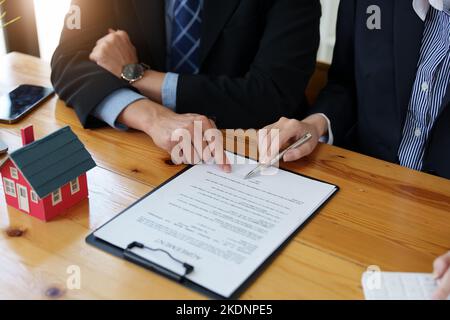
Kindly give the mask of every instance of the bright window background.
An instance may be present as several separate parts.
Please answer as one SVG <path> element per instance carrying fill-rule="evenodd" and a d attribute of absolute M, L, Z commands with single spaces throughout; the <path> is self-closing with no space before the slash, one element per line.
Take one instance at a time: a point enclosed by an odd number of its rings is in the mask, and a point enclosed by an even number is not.
<path fill-rule="evenodd" d="M 0 55 L 4 55 L 6 53 L 5 40 L 3 31 L 0 27 Z M 2 7 L 0 7 L 0 14 L 3 13 Z M 2 23 L 2 20 L 0 20 L 0 23 Z"/>
<path fill-rule="evenodd" d="M 40 48 L 41 58 L 46 61 L 50 61 L 53 53 L 57 46 L 64 23 L 64 18 L 70 7 L 70 0 L 34 0 L 38 33 Z M 337 13 L 339 0 L 321 0 L 322 6 L 321 39 L 321 44 L 317 58 L 319 62 L 331 63 L 335 39 L 335 30 Z M 2 48 L 0 43 L 0 50 Z"/>
<path fill-rule="evenodd" d="M 36 19 L 41 58 L 46 61 L 50 61 L 54 51 L 57 47 L 64 24 L 64 20 L 65 16 L 69 10 L 71 1 L 69 0 L 34 0 L 34 3 Z"/>
<path fill-rule="evenodd" d="M 4 36 L 3 30 L 1 28 L 0 31 L 0 55 L 4 55 L 6 52 Z"/>

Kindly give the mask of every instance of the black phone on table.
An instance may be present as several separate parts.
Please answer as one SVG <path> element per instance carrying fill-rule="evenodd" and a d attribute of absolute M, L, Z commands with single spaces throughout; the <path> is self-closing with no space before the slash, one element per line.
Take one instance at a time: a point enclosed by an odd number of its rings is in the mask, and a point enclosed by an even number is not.
<path fill-rule="evenodd" d="M 0 122 L 11 124 L 17 122 L 54 93 L 54 89 L 33 85 L 21 85 L 9 93 L 0 96 Z"/>
<path fill-rule="evenodd" d="M 8 150 L 8 146 L 0 140 L 0 155 L 5 154 Z"/>

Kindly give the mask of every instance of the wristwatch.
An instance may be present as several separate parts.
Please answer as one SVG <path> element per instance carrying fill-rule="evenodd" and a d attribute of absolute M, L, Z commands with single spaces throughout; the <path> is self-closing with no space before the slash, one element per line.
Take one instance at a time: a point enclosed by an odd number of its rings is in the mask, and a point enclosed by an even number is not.
<path fill-rule="evenodd" d="M 142 79 L 144 76 L 145 71 L 150 70 L 150 67 L 145 64 L 142 63 L 138 64 L 129 64 L 124 66 L 122 70 L 121 78 L 129 82 L 129 84 L 132 84 Z"/>

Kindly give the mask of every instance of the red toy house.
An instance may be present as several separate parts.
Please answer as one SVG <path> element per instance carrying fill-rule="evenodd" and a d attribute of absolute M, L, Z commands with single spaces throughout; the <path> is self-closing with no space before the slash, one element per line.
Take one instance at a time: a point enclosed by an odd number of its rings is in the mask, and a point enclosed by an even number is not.
<path fill-rule="evenodd" d="M 88 192 L 86 172 L 96 166 L 91 156 L 69 126 L 61 129 L 38 141 L 34 141 L 33 126 L 22 129 L 22 137 L 23 147 L 10 154 L 8 159 L 0 166 L 6 200 L 7 204 L 21 211 L 44 221 L 48 221 L 59 215 L 64 211 L 88 197 Z"/>

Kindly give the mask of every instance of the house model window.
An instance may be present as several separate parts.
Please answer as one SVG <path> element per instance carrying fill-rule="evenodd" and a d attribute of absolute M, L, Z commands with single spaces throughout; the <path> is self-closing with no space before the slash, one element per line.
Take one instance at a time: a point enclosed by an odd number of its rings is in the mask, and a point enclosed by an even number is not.
<path fill-rule="evenodd" d="M 12 197 L 16 197 L 16 193 L 15 184 L 12 180 L 5 178 L 4 177 L 4 182 L 5 194 L 6 194 Z"/>
<path fill-rule="evenodd" d="M 73 195 L 79 192 L 80 191 L 80 187 L 78 178 L 75 179 L 70 182 L 70 184 L 71 194 Z"/>
<path fill-rule="evenodd" d="M 61 188 L 57 190 L 52 193 L 52 205 L 54 206 L 62 202 Z"/>
<path fill-rule="evenodd" d="M 12 178 L 17 180 L 19 179 L 18 170 L 16 168 L 12 167 L 10 169 L 10 173 Z"/>
<path fill-rule="evenodd" d="M 37 204 L 39 201 L 38 197 L 35 191 L 31 190 L 31 201 Z"/>

